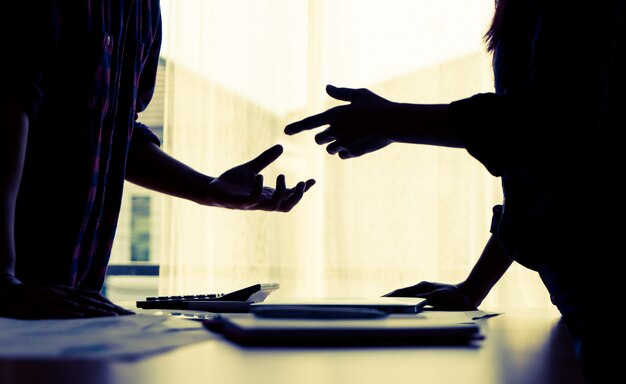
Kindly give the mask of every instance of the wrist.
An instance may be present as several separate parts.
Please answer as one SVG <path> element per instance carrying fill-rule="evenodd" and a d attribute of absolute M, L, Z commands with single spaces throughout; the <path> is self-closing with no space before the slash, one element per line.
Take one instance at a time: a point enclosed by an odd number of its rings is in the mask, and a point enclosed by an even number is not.
<path fill-rule="evenodd" d="M 460 283 L 456 284 L 457 290 L 458 288 L 462 295 L 466 297 L 471 305 L 476 308 L 481 304 L 486 295 L 484 293 L 480 286 L 471 280 L 468 279 Z"/>
<path fill-rule="evenodd" d="M 388 123 L 387 125 L 389 128 L 387 132 L 387 138 L 393 142 L 410 142 L 412 137 L 415 133 L 413 128 L 415 121 L 414 110 L 416 106 L 412 104 L 392 102 L 388 105 L 387 113 L 385 114 L 385 118 Z"/>
<path fill-rule="evenodd" d="M 4 273 L 0 273 L 0 285 L 13 285 L 22 284 L 20 280 L 16 278 L 14 274 L 13 273 L 3 272 Z"/>
<path fill-rule="evenodd" d="M 211 206 L 215 205 L 216 198 L 215 197 L 215 189 L 212 185 L 217 178 L 216 178 L 199 173 L 197 173 L 193 178 L 192 184 L 190 189 L 191 193 L 188 199 L 198 204 L 206 206 Z"/>
<path fill-rule="evenodd" d="M 391 126 L 393 127 L 390 133 L 394 142 L 399 142 L 413 144 L 421 144 L 451 147 L 462 147 L 462 144 L 451 128 L 448 120 L 449 104 L 402 104 L 396 103 L 391 108 L 395 111 Z"/>

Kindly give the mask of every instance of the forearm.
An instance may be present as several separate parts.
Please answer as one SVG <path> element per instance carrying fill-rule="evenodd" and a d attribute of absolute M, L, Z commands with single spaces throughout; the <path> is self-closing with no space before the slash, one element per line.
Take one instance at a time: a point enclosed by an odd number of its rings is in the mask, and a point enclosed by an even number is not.
<path fill-rule="evenodd" d="M 512 263 L 512 261 L 504 252 L 495 236 L 492 235 L 475 265 L 464 282 L 459 285 L 476 301 L 476 307 L 480 304 L 494 286 L 505 273 Z"/>
<path fill-rule="evenodd" d="M 190 167 L 175 159 L 164 152 L 155 143 L 147 143 L 135 148 L 129 155 L 126 172 L 126 180 L 141 186 L 170 195 L 193 201 L 197 201 L 206 196 L 197 196 L 197 191 L 200 191 L 214 179 L 196 171 Z"/>
<path fill-rule="evenodd" d="M 449 104 L 434 104 L 430 105 L 397 103 L 391 103 L 389 120 L 393 122 L 391 130 L 391 137 L 393 141 L 405 143 L 434 145 L 441 146 L 462 148 L 463 144 L 450 125 L 448 116 L 449 110 Z"/>
<path fill-rule="evenodd" d="M 14 229 L 16 203 L 24 165 L 28 128 L 28 117 L 16 104 L 1 104 L 0 109 L 0 127 L 2 127 L 0 134 L 0 176 L 2 183 L 0 190 L 0 281 L 6 281 L 14 278 L 16 253 L 15 252 Z"/>

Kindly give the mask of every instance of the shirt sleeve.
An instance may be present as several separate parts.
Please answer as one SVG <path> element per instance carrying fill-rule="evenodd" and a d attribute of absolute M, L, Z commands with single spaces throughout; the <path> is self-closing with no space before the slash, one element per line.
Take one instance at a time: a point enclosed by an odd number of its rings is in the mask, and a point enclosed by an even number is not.
<path fill-rule="evenodd" d="M 508 163 L 512 161 L 511 154 L 507 149 L 510 145 L 510 135 L 505 130 L 502 123 L 495 120 L 499 119 L 493 115 L 503 107 L 498 105 L 502 104 L 500 96 L 490 93 L 475 95 L 469 98 L 450 103 L 449 116 L 451 127 L 463 143 L 468 152 L 485 166 L 489 172 L 495 176 L 501 176 Z"/>
<path fill-rule="evenodd" d="M 551 106 L 550 102 L 544 101 L 540 92 L 528 89 L 509 94 L 481 93 L 465 99 L 451 102 L 449 112 L 449 120 L 452 129 L 462 141 L 467 151 L 484 165 L 491 174 L 498 177 L 518 168 L 532 157 L 550 153 L 565 136 L 558 125 L 551 124 L 549 114 Z"/>
<path fill-rule="evenodd" d="M 145 62 L 140 74 L 136 104 L 136 112 L 132 138 L 131 139 L 131 146 L 136 146 L 151 142 L 159 146 L 161 145 L 159 138 L 145 125 L 138 121 L 138 114 L 146 109 L 153 96 L 156 82 L 156 78 L 159 62 L 162 34 L 162 28 L 160 14 L 156 9 L 151 15 L 149 23 L 153 25 L 151 44 L 146 48 L 148 51 Z"/>
<path fill-rule="evenodd" d="M 10 1 L 3 4 L 3 11 L 0 17 L 0 34 L 6 43 L 3 47 L 3 57 L 0 61 L 0 73 L 3 77 L 3 84 L 0 88 L 0 102 L 5 103 L 15 103 L 26 113 L 30 120 L 34 118 L 44 97 L 44 91 L 42 87 L 42 80 L 47 67 L 53 57 L 59 30 L 59 20 L 58 13 L 52 1 Z"/>
<path fill-rule="evenodd" d="M 607 136 L 603 133 L 608 125 L 606 115 L 611 102 L 607 98 L 607 91 L 611 86 L 611 81 L 607 76 L 607 70 L 615 57 L 616 36 L 617 18 L 604 3 L 584 4 L 558 1 L 553 4 L 547 1 L 538 11 L 528 37 L 529 50 L 527 79 L 514 87 L 507 88 L 497 93 L 482 93 L 450 104 L 450 123 L 470 154 L 480 161 L 496 177 L 522 169 L 535 174 L 562 174 L 564 169 L 570 168 L 588 152 L 600 153 Z M 508 62 L 499 65 L 516 65 Z M 502 59 L 496 55 L 495 60 Z"/>

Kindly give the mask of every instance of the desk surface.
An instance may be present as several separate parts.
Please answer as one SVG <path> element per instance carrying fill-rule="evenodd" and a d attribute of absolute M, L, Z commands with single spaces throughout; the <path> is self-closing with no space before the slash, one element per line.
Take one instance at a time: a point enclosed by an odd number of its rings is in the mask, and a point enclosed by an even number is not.
<path fill-rule="evenodd" d="M 563 383 L 583 383 L 581 372 L 578 366 L 567 331 L 552 311 L 508 311 L 502 315 L 479 321 L 486 337 L 475 347 L 434 347 L 322 348 L 243 348 L 218 338 L 182 347 L 166 353 L 134 362 L 104 361 L 22 360 L 0 360 L 0 380 L 1 384 L 26 383 L 79 383 L 102 384 L 117 383 L 150 384 L 194 383 L 203 382 L 224 384 L 253 383 L 257 384 L 360 383 L 392 384 L 411 383 L 478 383 L 482 384 Z"/>

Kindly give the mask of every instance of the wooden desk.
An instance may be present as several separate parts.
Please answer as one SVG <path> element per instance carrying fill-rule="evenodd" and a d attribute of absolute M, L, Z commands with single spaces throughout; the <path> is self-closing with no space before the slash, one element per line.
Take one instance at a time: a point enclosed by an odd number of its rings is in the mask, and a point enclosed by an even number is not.
<path fill-rule="evenodd" d="M 0 360 L 0 384 L 68 383 L 110 384 L 117 383 L 148 384 L 196 383 L 237 384 L 302 384 L 317 383 L 358 384 L 445 383 L 479 384 L 565 383 L 572 384 L 583 383 L 581 372 L 575 357 L 567 331 L 553 312 L 521 311 L 508 311 L 502 315 L 481 321 L 486 338 L 478 343 L 478 347 L 417 347 L 324 349 L 280 348 L 243 348 L 222 340 L 212 340 L 180 348 L 170 352 L 135 362 L 80 361 Z"/>

